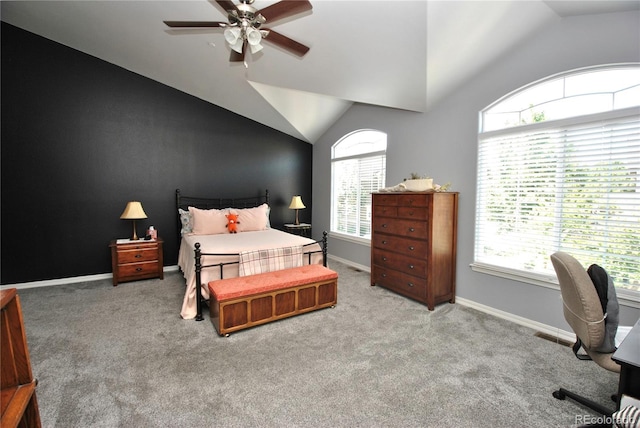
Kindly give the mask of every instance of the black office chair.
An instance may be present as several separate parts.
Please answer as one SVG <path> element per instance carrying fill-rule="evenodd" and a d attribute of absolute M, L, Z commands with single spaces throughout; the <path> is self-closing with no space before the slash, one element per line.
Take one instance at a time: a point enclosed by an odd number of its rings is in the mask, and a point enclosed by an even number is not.
<path fill-rule="evenodd" d="M 550 257 L 558 278 L 562 295 L 564 316 L 569 325 L 577 336 L 577 340 L 573 347 L 573 351 L 577 358 L 583 360 L 592 360 L 602 367 L 612 372 L 620 373 L 620 366 L 610 358 L 614 352 L 598 352 L 594 350 L 600 347 L 605 339 L 605 316 L 602 309 L 602 305 L 594 284 L 584 267 L 572 256 L 563 252 L 556 252 Z M 562 388 L 553 392 L 553 396 L 558 399 L 563 400 L 567 397 L 603 415 L 610 416 L 614 411 L 602 405 L 568 390 Z M 586 354 L 579 353 L 580 348 L 584 349 Z M 615 394 L 611 399 L 616 401 Z"/>

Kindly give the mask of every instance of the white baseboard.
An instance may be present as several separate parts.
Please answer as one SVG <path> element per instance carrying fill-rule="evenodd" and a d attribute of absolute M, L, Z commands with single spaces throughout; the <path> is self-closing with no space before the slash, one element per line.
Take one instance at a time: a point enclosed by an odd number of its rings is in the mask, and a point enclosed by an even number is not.
<path fill-rule="evenodd" d="M 370 267 L 368 266 L 358 264 L 351 261 L 335 256 L 331 255 L 327 255 L 329 259 L 337 261 L 344 264 L 355 268 L 362 271 L 370 273 Z"/>
<path fill-rule="evenodd" d="M 109 279 L 112 279 L 113 275 L 109 272 L 104 274 L 100 274 L 81 276 L 48 280 L 30 282 L 11 284 L 4 284 L 0 286 L 0 289 L 15 288 L 18 290 L 24 289 L 53 286 L 60 285 Z M 178 265 L 166 266 L 163 269 L 164 272 L 172 272 L 178 270 Z"/>
<path fill-rule="evenodd" d="M 466 299 L 456 296 L 456 303 L 466 306 L 511 322 L 530 328 L 558 339 L 573 342 L 576 340 L 575 334 L 564 330 L 519 316 L 503 311 Z"/>

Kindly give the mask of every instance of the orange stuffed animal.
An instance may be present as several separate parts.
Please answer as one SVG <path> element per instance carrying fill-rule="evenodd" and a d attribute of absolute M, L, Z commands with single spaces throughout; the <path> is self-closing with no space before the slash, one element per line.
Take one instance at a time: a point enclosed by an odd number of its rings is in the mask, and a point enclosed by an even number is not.
<path fill-rule="evenodd" d="M 226 226 L 228 229 L 229 233 L 236 233 L 238 232 L 237 228 L 237 224 L 239 224 L 238 218 L 238 214 L 229 214 L 225 215 L 228 220 L 228 224 Z"/>

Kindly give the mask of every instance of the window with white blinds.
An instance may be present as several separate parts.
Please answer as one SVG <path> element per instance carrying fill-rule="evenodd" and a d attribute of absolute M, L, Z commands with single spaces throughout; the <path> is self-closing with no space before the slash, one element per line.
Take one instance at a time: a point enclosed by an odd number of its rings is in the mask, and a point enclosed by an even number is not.
<path fill-rule="evenodd" d="M 370 239 L 372 210 L 371 193 L 385 186 L 386 170 L 386 133 L 367 129 L 349 134 L 332 146 L 332 179 L 331 232 L 346 235 L 352 237 Z"/>
<path fill-rule="evenodd" d="M 626 107 L 572 118 L 570 113 L 558 120 L 544 120 L 544 109 L 537 112 L 539 120 L 518 126 L 509 125 L 501 129 L 480 133 L 479 138 L 475 254 L 474 269 L 549 282 L 556 278 L 548 256 L 556 251 L 565 251 L 577 258 L 586 267 L 595 262 L 605 268 L 614 280 L 618 293 L 637 301 L 640 296 L 640 108 Z M 640 88 L 640 78 L 634 84 Z"/>

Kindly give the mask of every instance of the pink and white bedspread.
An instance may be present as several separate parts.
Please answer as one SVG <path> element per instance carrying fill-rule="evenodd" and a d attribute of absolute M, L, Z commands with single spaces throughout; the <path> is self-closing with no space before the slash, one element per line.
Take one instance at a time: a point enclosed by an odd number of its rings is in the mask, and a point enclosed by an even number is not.
<path fill-rule="evenodd" d="M 316 252 L 311 255 L 311 264 L 322 264 L 323 259 L 320 245 L 316 243 L 312 245 L 304 245 L 316 242 L 311 239 L 295 235 L 274 229 L 269 229 L 258 231 L 251 231 L 234 234 L 194 235 L 184 235 L 180 246 L 178 264 L 183 273 L 186 280 L 186 289 L 181 312 L 182 319 L 193 319 L 196 315 L 196 280 L 194 247 L 196 243 L 200 243 L 202 253 L 234 254 L 231 256 L 202 256 L 201 263 L 202 267 L 222 263 L 234 263 L 222 266 L 222 274 L 224 278 L 229 278 L 241 276 L 239 262 L 240 252 L 247 263 L 243 265 L 244 274 L 250 274 L 257 266 L 262 265 L 265 270 L 264 258 L 271 258 L 270 265 L 265 269 L 285 268 L 290 265 L 298 264 L 298 247 L 303 253 Z M 209 300 L 208 282 L 221 278 L 221 270 L 219 266 L 201 269 L 202 297 Z M 309 258 L 307 254 L 303 254 L 301 264 L 309 264 Z M 257 250 L 273 250 L 261 252 Z"/>

